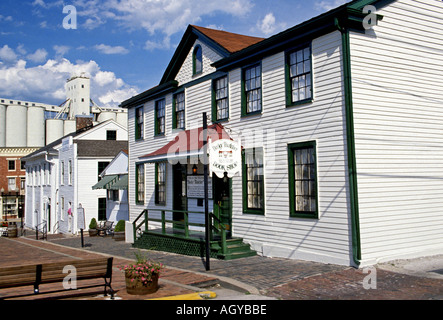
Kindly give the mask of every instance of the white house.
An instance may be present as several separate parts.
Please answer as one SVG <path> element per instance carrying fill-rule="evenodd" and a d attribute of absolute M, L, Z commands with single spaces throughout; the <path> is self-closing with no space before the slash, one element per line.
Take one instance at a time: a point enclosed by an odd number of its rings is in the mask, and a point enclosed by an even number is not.
<path fill-rule="evenodd" d="M 92 119 L 85 116 L 77 116 L 77 131 L 54 142 L 21 159 L 26 162 L 26 192 L 25 223 L 27 227 L 34 228 L 42 223 L 46 222 L 49 233 L 74 233 L 78 231 L 79 216 L 77 212 L 79 207 L 83 208 L 85 215 L 85 228 L 87 229 L 90 221 L 93 217 L 99 220 L 106 220 L 106 190 L 91 190 L 92 186 L 98 182 L 99 175 L 120 151 L 127 148 L 127 129 L 112 119 L 92 127 Z"/>
<path fill-rule="evenodd" d="M 101 180 L 91 188 L 94 190 L 103 189 L 107 191 L 106 201 L 106 220 L 112 221 L 116 224 L 119 220 L 129 221 L 128 188 L 128 150 L 121 150 L 118 154 L 104 170 L 100 175 Z"/>
<path fill-rule="evenodd" d="M 145 211 L 167 220 L 201 222 L 203 209 L 201 197 L 188 197 L 190 176 L 203 174 L 201 141 L 202 113 L 207 113 L 213 141 L 225 136 L 240 141 L 244 151 L 241 174 L 226 180 L 213 177 L 209 203 L 210 211 L 218 212 L 231 237 L 240 237 L 261 255 L 357 266 L 369 265 L 381 261 L 443 253 L 443 177 L 442 172 L 443 146 L 443 91 L 438 89 L 443 86 L 443 2 L 434 0 L 395 0 L 385 1 L 354 0 L 265 40 L 189 25 L 159 85 L 124 102 L 121 106 L 128 109 L 130 217 L 132 221 Z M 161 235 L 146 232 L 140 242 L 152 239 L 167 247 Z M 160 222 L 152 222 L 149 227 L 160 226 Z M 194 212 L 188 215 L 173 210 Z"/>

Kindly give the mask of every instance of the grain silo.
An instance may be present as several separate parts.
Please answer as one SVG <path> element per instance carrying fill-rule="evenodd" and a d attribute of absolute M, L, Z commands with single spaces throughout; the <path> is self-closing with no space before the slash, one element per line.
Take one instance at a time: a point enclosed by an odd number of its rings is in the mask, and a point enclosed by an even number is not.
<path fill-rule="evenodd" d="M 97 120 L 99 123 L 104 122 L 111 119 L 115 121 L 116 120 L 116 116 L 115 112 L 103 111 L 98 115 Z"/>
<path fill-rule="evenodd" d="M 32 106 L 27 108 L 27 147 L 41 147 L 45 146 L 45 108 L 41 106 Z"/>
<path fill-rule="evenodd" d="M 60 119 L 47 119 L 46 122 L 46 144 L 49 144 L 53 142 L 58 139 L 62 138 L 64 135 L 64 120 Z"/>
<path fill-rule="evenodd" d="M 120 124 L 126 128 L 127 128 L 128 120 L 128 116 L 127 112 L 118 112 L 116 117 L 116 121 Z"/>
<path fill-rule="evenodd" d="M 74 120 L 65 120 L 64 123 L 64 135 L 67 135 L 76 131 L 76 121 Z"/>
<path fill-rule="evenodd" d="M 7 109 L 6 105 L 4 105 L 0 104 L 0 148 L 6 147 L 6 109 Z"/>
<path fill-rule="evenodd" d="M 127 110 L 110 107 L 102 108 L 96 105 L 90 98 L 90 79 L 83 74 L 79 76 L 74 75 L 66 81 L 66 95 L 67 99 L 59 106 L 33 102 L 4 99 L 0 99 L 0 148 L 40 148 L 76 131 L 76 116 L 94 116 L 94 125 L 111 119 L 127 128 Z"/>
<path fill-rule="evenodd" d="M 9 105 L 6 110 L 6 147 L 27 147 L 27 107 L 22 105 Z"/>

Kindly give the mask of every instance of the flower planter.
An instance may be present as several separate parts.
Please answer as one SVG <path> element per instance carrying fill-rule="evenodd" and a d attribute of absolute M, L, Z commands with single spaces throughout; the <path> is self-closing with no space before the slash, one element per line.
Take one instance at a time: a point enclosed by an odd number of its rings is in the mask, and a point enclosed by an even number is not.
<path fill-rule="evenodd" d="M 114 240 L 119 241 L 124 241 L 125 239 L 125 231 L 120 231 L 122 232 L 114 232 L 113 237 Z"/>
<path fill-rule="evenodd" d="M 11 223 L 10 223 L 7 229 L 8 237 L 12 238 L 16 238 L 17 236 L 17 226 L 15 222 Z"/>
<path fill-rule="evenodd" d="M 96 229 L 89 229 L 88 232 L 89 232 L 89 236 L 92 237 L 97 236 L 98 234 L 98 230 Z"/>
<path fill-rule="evenodd" d="M 126 290 L 128 294 L 135 295 L 143 295 L 155 293 L 158 289 L 159 287 L 158 283 L 159 275 L 157 274 L 153 274 L 152 277 L 151 281 L 143 281 L 138 277 L 131 276 L 131 274 L 127 272 L 125 274 L 126 286 Z"/>

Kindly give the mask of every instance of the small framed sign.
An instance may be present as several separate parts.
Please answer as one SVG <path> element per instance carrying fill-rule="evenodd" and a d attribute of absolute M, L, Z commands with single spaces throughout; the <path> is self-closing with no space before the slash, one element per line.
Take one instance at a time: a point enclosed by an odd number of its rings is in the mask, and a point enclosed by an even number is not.
<path fill-rule="evenodd" d="M 188 198 L 192 198 L 203 199 L 204 197 L 204 176 L 202 175 L 190 175 L 188 176 L 187 177 L 187 196 Z M 208 195 L 211 200 L 212 198 L 212 179 L 208 179 Z"/>

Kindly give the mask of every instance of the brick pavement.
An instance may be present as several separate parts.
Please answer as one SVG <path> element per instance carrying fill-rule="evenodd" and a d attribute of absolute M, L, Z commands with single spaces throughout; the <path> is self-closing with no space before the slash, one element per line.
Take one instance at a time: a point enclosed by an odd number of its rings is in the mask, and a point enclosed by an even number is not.
<path fill-rule="evenodd" d="M 164 263 L 168 268 L 163 277 L 164 281 L 162 291 L 165 295 L 172 294 L 169 285 L 180 283 L 186 285 L 199 286 L 199 282 L 208 283 L 219 281 L 223 286 L 230 285 L 237 286 L 238 290 L 245 292 L 248 288 L 257 289 L 257 293 L 285 300 L 430 300 L 443 300 L 443 279 L 431 279 L 393 272 L 377 268 L 377 288 L 369 290 L 364 289 L 363 282 L 367 274 L 362 271 L 350 267 L 324 264 L 297 260 L 269 258 L 258 256 L 235 260 L 225 261 L 211 259 L 211 270 L 206 272 L 203 258 L 186 256 L 169 253 L 153 251 L 147 251 L 149 258 Z M 113 241 L 111 237 L 85 237 L 85 248 L 81 249 L 80 237 L 55 237 L 46 242 L 37 242 L 42 249 L 47 246 L 56 247 L 60 255 L 75 255 L 80 253 L 85 256 L 101 253 L 121 258 L 126 261 L 134 259 L 134 253 L 138 249 L 133 249 L 129 243 Z M 51 251 L 46 251 L 39 255 L 39 259 L 51 259 Z M 124 291 L 124 285 L 121 281 L 119 293 Z M 119 285 L 117 279 L 113 280 L 113 287 Z M 117 271 L 114 275 L 122 277 L 121 273 Z M 122 297 L 126 299 L 134 299 L 137 297 Z M 182 290 L 189 289 L 185 287 L 178 287 Z M 174 293 L 181 294 L 178 289 Z"/>
<path fill-rule="evenodd" d="M 99 257 L 103 257 L 103 254 L 62 246 L 46 241 L 38 241 L 23 237 L 10 239 L 8 238 L 0 238 L 0 251 L 2 255 L 0 262 L 0 267 L 55 262 L 71 261 L 74 259 L 91 259 Z M 193 293 L 198 290 L 198 286 L 216 283 L 216 279 L 184 271 L 166 268 L 162 273 L 159 282 L 160 288 L 156 293 L 147 295 L 130 295 L 126 293 L 124 275 L 118 267 L 134 261 L 134 259 L 126 259 L 118 257 L 114 258 L 112 283 L 112 287 L 116 292 L 116 299 L 129 300 L 138 300 L 151 299 Z M 24 300 L 47 299 L 77 299 L 102 300 L 110 298 L 103 296 L 103 287 L 85 289 L 47 294 L 45 292 L 62 289 L 62 283 L 55 284 L 44 284 L 40 286 L 41 292 L 38 296 L 31 295 L 19 297 L 14 299 Z M 5 297 L 19 295 L 29 294 L 33 292 L 33 286 L 3 289 L 0 290 L 0 297 Z M 79 281 L 78 286 L 96 284 L 102 284 L 103 280 L 98 279 L 96 280 Z"/>
<path fill-rule="evenodd" d="M 413 276 L 377 268 L 376 273 L 377 288 L 365 290 L 363 282 L 368 275 L 361 270 L 350 267 L 318 263 L 306 261 L 275 258 L 268 258 L 259 256 L 227 261 L 211 259 L 211 268 L 210 272 L 205 272 L 203 259 L 199 257 L 192 257 L 162 252 L 150 251 L 149 255 L 154 259 L 162 261 L 166 265 L 183 269 L 238 281 L 242 284 L 248 284 L 257 289 L 260 294 L 285 300 L 411 300 L 443 300 L 443 279 L 433 279 Z M 126 255 L 133 254 L 130 244 L 124 243 L 117 244 L 110 242 L 105 238 L 90 238 L 86 241 L 90 244 L 91 250 Z M 55 240 L 59 243 L 70 246 L 80 246 L 77 238 Z"/>
<path fill-rule="evenodd" d="M 416 277 L 384 270 L 380 269 L 376 269 L 376 280 L 372 289 L 365 289 L 363 282 L 368 273 L 363 273 L 362 269 L 348 269 L 340 272 L 332 272 L 307 278 L 297 280 L 273 288 L 267 291 L 267 295 L 279 298 L 285 300 L 386 300 L 443 300 L 443 280 Z"/>

